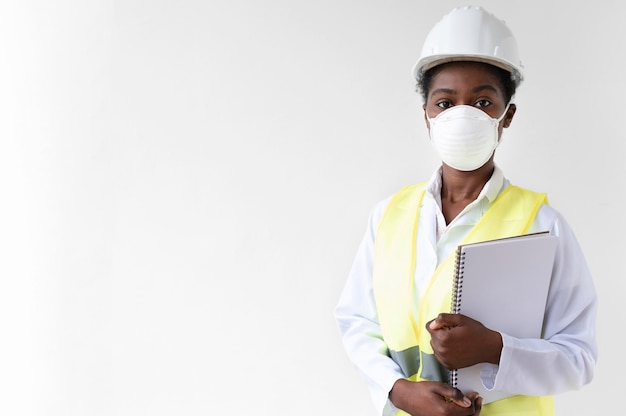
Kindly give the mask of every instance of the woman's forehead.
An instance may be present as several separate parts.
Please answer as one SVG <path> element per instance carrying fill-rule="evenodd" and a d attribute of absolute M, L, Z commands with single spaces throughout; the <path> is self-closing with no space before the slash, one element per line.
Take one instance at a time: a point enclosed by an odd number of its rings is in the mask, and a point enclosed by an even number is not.
<path fill-rule="evenodd" d="M 451 62 L 443 64 L 433 69 L 435 71 L 433 75 L 433 80 L 442 76 L 447 78 L 480 77 L 490 78 L 496 80 L 498 79 L 499 69 L 494 66 L 485 63 L 466 61 L 460 61 L 458 62 Z"/>
<path fill-rule="evenodd" d="M 432 87 L 443 84 L 461 86 L 468 85 L 486 84 L 496 86 L 500 89 L 502 88 L 498 69 L 490 65 L 481 63 L 471 62 L 454 62 L 444 64 L 436 68 L 432 78 Z"/>

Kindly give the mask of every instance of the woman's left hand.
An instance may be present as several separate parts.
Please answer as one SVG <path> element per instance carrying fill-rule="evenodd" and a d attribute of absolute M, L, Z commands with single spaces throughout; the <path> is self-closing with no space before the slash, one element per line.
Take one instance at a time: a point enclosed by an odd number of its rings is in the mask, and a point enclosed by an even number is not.
<path fill-rule="evenodd" d="M 426 328 L 431 335 L 431 346 L 438 361 L 448 369 L 455 369 L 467 367 L 475 364 L 485 362 L 498 364 L 502 347 L 502 338 L 499 332 L 491 330 L 478 321 L 461 314 L 450 314 L 442 313 L 426 324 Z"/>

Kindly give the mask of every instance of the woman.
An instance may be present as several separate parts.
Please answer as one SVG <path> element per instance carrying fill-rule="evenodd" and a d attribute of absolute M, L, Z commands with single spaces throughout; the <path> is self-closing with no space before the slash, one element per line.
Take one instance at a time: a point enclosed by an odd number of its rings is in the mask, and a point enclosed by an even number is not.
<path fill-rule="evenodd" d="M 548 205 L 545 195 L 512 186 L 494 162 L 495 150 L 505 128 L 510 126 L 516 111 L 512 98 L 523 77 L 514 37 L 504 23 L 480 7 L 462 7 L 449 12 L 429 33 L 414 72 L 424 102 L 423 109 L 431 141 L 443 163 L 428 182 L 408 187 L 375 206 L 335 313 L 345 347 L 351 359 L 364 375 L 380 415 L 554 415 L 553 395 L 580 388 L 592 380 L 597 354 L 595 331 L 597 300 L 592 278 L 580 247 L 571 229 L 561 215 Z M 487 239 L 530 233 L 548 230 L 558 241 L 541 339 L 519 339 L 486 326 L 462 314 L 449 314 L 453 260 L 456 247 L 478 232 Z M 482 365 L 481 380 L 484 388 L 510 393 L 508 398 L 484 404 L 477 392 L 462 392 L 448 384 L 448 370 L 475 365 Z M 538 201 L 537 209 L 525 211 L 516 228 L 505 229 L 493 213 L 517 209 L 527 201 Z"/>

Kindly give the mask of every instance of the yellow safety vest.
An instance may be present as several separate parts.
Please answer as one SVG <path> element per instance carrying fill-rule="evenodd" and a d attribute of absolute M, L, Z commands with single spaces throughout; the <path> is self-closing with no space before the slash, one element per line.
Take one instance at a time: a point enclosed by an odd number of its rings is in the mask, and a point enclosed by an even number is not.
<path fill-rule="evenodd" d="M 381 219 L 375 238 L 373 282 L 374 295 L 383 337 L 391 356 L 403 370 L 408 380 L 415 381 L 429 380 L 447 382 L 448 372 L 435 358 L 430 343 L 430 335 L 425 328 L 426 323 L 441 313 L 450 313 L 454 259 L 454 252 L 438 266 L 423 293 L 417 298 L 414 281 L 416 256 L 416 241 L 420 210 L 426 183 L 404 187 L 392 197 Z M 496 198 L 492 205 L 464 239 L 462 243 L 468 243 L 513 236 L 527 233 L 541 205 L 547 202 L 546 195 L 510 185 Z M 554 412 L 553 398 L 549 396 L 542 397 L 518 395 L 484 405 L 481 416 L 517 415 L 522 416 L 552 416 Z M 407 415 L 406 411 L 399 411 L 395 415 Z"/>

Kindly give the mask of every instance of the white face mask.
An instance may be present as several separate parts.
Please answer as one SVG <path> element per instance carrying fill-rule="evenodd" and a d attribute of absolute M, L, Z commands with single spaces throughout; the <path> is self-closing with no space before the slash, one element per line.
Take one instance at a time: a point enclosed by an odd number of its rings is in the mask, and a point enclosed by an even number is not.
<path fill-rule="evenodd" d="M 448 165 L 458 170 L 469 171 L 477 169 L 485 164 L 493 154 L 498 144 L 498 130 L 499 122 L 503 119 L 509 108 L 510 102 L 504 112 L 499 118 L 495 119 L 476 107 L 465 105 L 457 105 L 445 110 L 432 119 L 426 115 L 430 124 L 429 134 L 433 145 L 443 161 Z"/>

